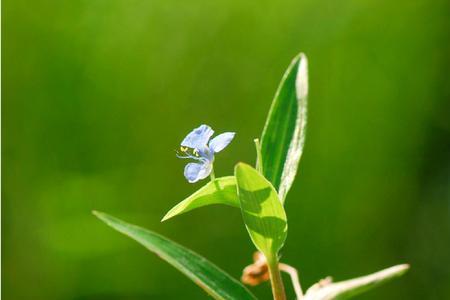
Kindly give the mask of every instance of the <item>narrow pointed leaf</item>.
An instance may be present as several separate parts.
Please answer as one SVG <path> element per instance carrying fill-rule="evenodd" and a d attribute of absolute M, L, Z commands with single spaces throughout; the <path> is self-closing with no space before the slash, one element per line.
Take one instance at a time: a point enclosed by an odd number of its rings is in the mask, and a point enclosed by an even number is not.
<path fill-rule="evenodd" d="M 312 286 L 307 292 L 303 300 L 339 300 L 348 299 L 364 292 L 402 275 L 409 269 L 409 265 L 404 264 L 391 267 L 369 275 L 353 279 L 335 283 L 321 284 L 320 283 Z"/>
<path fill-rule="evenodd" d="M 271 106 L 261 138 L 261 145 L 263 172 L 264 176 L 271 182 L 278 192 L 280 199 L 284 202 L 285 197 L 292 185 L 296 175 L 299 163 L 303 150 L 306 128 L 308 85 L 307 59 L 305 55 L 301 53 L 296 57 L 292 61 L 285 73 L 278 88 Z"/>
<path fill-rule="evenodd" d="M 216 299 L 256 299 L 243 285 L 219 268 L 198 254 L 160 235 L 153 232 L 134 225 L 130 224 L 104 213 L 98 212 L 93 212 L 97 217 L 111 227 L 133 239 L 154 253 L 177 269 L 206 291 L 210 295 Z"/>
<path fill-rule="evenodd" d="M 243 163 L 238 163 L 235 168 L 235 175 L 237 184 L 238 196 L 245 225 L 250 236 L 256 248 L 262 252 L 269 261 L 275 259 L 278 252 L 282 247 L 287 235 L 287 219 L 284 209 L 274 188 L 269 181 L 262 176 L 259 172 L 252 167 Z"/>
<path fill-rule="evenodd" d="M 193 194 L 173 207 L 163 218 L 162 221 L 165 221 L 173 217 L 187 212 L 200 207 L 215 204 L 222 204 L 239 207 L 239 202 L 237 198 L 235 176 L 228 176 L 226 177 L 217 178 L 213 181 L 208 183 Z"/>

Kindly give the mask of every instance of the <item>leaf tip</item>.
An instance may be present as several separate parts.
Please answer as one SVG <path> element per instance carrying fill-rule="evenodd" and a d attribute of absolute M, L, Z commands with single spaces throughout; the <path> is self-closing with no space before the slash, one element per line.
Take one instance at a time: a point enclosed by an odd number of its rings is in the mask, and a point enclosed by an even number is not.
<path fill-rule="evenodd" d="M 102 221 L 106 223 L 108 223 L 108 215 L 105 213 L 99 211 L 93 210 L 92 209 L 92 214 Z"/>
<path fill-rule="evenodd" d="M 306 53 L 300 52 L 298 55 L 298 57 L 300 60 L 305 59 L 307 59 L 306 55 L 304 54 Z"/>
<path fill-rule="evenodd" d="M 248 170 L 249 170 L 254 168 L 247 164 L 242 162 L 238 162 L 235 166 L 234 171 L 235 176 L 238 177 L 239 177 L 239 174 L 242 174 Z"/>
<path fill-rule="evenodd" d="M 161 220 L 160 222 L 162 222 L 160 223 L 164 222 L 169 219 L 173 217 L 172 213 L 171 212 L 170 210 L 167 214 L 166 212 L 166 216 L 165 214 L 164 216 Z"/>
<path fill-rule="evenodd" d="M 400 264 L 402 265 L 398 265 L 391 268 L 393 268 L 393 272 L 399 274 L 397 275 L 402 275 L 407 272 L 410 268 L 410 264 Z"/>
<path fill-rule="evenodd" d="M 251 166 L 246 163 L 242 162 L 238 162 L 235 166 L 235 170 L 237 169 L 248 168 L 252 168 Z"/>

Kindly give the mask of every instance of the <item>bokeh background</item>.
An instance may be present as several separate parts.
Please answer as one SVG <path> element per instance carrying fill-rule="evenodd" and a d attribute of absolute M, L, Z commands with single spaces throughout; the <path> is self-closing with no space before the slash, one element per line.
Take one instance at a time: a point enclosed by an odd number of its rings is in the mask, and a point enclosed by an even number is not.
<path fill-rule="evenodd" d="M 309 126 L 299 175 L 287 199 L 289 233 L 282 260 L 299 268 L 304 288 L 329 274 L 338 280 L 366 274 L 399 263 L 410 262 L 413 269 L 404 277 L 363 295 L 358 299 L 450 299 L 450 17 L 450 4 L 447 0 L 291 1 L 120 0 L 40 1 L 4 0 L 2 22 L 2 145 L 2 299 L 206 299 L 205 294 L 177 271 L 134 242 L 108 228 L 91 215 L 91 209 L 104 211 L 161 233 L 197 251 L 237 277 L 250 260 L 253 247 L 244 228 L 239 210 L 227 207 L 207 207 L 160 224 L 164 212 L 203 184 L 188 185 L 182 174 L 185 161 L 178 160 L 174 153 L 185 134 L 202 123 L 210 124 L 217 132 L 237 131 L 236 140 L 216 159 L 216 175 L 229 175 L 237 161 L 255 162 L 253 138 L 260 135 L 274 92 L 287 65 L 300 50 L 308 54 L 310 71 Z M 270 288 L 266 284 L 252 290 L 263 299 L 270 299 Z"/>

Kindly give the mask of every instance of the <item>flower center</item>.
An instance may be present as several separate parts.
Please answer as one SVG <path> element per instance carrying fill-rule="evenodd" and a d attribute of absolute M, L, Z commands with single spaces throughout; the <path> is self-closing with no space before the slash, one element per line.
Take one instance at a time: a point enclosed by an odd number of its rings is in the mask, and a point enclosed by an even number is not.
<path fill-rule="evenodd" d="M 190 157 L 192 156 L 199 157 L 199 153 L 198 149 L 194 148 L 185 147 L 181 146 L 180 149 L 181 152 Z"/>

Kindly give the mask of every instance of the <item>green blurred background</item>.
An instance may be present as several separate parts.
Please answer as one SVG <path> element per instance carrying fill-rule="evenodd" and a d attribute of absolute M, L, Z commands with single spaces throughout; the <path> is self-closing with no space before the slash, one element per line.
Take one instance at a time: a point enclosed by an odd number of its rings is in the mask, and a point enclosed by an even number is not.
<path fill-rule="evenodd" d="M 300 50 L 308 54 L 310 70 L 310 96 L 308 133 L 299 175 L 287 199 L 289 233 L 282 260 L 299 268 L 304 288 L 329 274 L 338 280 L 365 274 L 399 263 L 410 262 L 413 269 L 404 277 L 359 297 L 363 299 L 450 299 L 450 17 L 450 3 L 445 0 L 356 1 L 310 0 L 297 1 L 113 0 L 41 1 L 5 0 L 3 4 L 2 35 L 2 101 L 2 176 L 2 299 L 206 299 L 205 294 L 177 271 L 135 243 L 110 229 L 90 215 L 92 209 L 104 211 L 161 233 L 202 254 L 236 277 L 251 260 L 252 247 L 237 209 L 216 206 L 201 209 L 162 224 L 160 220 L 167 210 L 203 184 L 188 185 L 182 174 L 185 161 L 178 160 L 174 153 L 185 134 L 202 123 L 210 124 L 217 132 L 237 131 L 236 140 L 216 159 L 216 175 L 229 175 L 237 161 L 254 162 L 253 138 L 260 135 L 274 92 L 287 65 Z M 271 292 L 267 284 L 254 289 L 256 294 L 268 300 Z"/>

